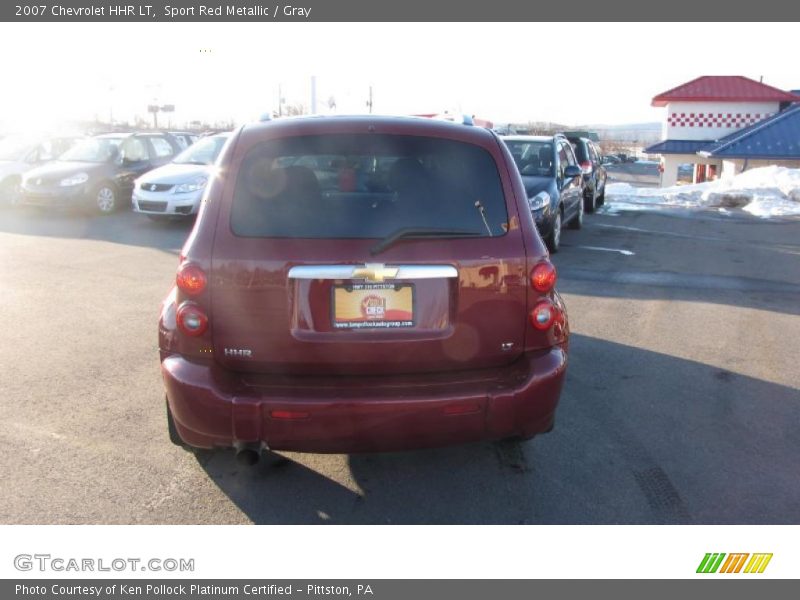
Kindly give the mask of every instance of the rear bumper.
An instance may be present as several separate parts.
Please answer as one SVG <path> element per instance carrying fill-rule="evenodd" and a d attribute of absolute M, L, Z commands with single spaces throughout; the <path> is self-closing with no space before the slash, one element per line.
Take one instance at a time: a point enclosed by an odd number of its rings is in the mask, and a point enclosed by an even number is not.
<path fill-rule="evenodd" d="M 264 444 L 271 449 L 327 453 L 391 451 L 442 446 L 516 436 L 529 436 L 550 430 L 564 379 L 567 362 L 566 348 L 558 346 L 543 352 L 525 355 L 509 367 L 460 376 L 462 380 L 446 382 L 434 377 L 420 377 L 416 383 L 382 385 L 350 379 L 336 386 L 328 379 L 316 385 L 307 378 L 291 382 L 274 378 L 261 380 L 233 374 L 211 364 L 198 364 L 173 354 L 161 361 L 170 409 L 180 436 L 188 445 L 205 448 L 238 446 L 244 444 Z"/>

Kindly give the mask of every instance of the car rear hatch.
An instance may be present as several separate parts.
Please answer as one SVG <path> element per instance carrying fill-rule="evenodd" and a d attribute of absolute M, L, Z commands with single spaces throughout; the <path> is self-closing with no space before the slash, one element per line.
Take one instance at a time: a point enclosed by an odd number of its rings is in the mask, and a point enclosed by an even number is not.
<path fill-rule="evenodd" d="M 226 210 L 220 211 L 211 267 L 212 326 L 215 361 L 234 370 L 294 374 L 397 374 L 496 367 L 513 362 L 522 352 L 526 319 L 525 251 L 510 187 L 502 181 L 495 152 L 474 144 L 437 138 L 352 134 L 285 138 L 252 147 L 240 162 Z"/>

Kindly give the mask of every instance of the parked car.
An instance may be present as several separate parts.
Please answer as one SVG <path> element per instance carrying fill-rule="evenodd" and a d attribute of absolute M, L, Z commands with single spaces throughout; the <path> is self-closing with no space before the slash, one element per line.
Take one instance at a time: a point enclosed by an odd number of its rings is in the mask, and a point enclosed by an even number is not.
<path fill-rule="evenodd" d="M 102 214 L 108 214 L 129 203 L 135 179 L 144 173 L 168 162 L 179 152 L 178 142 L 170 135 L 163 133 L 115 133 L 96 136 L 78 144 L 59 157 L 56 161 L 30 171 L 23 177 L 21 203 L 28 205 L 52 207 L 91 208 Z"/>
<path fill-rule="evenodd" d="M 194 144 L 199 138 L 197 134 L 190 132 L 180 132 L 170 131 L 169 133 L 176 139 L 181 149 L 184 150 Z"/>
<path fill-rule="evenodd" d="M 0 141 L 0 204 L 14 204 L 19 200 L 20 188 L 22 177 L 27 171 L 54 159 L 75 144 L 80 138 L 76 136 L 49 136 L 45 137 L 37 136 L 17 135 L 4 138 Z"/>
<path fill-rule="evenodd" d="M 203 192 L 212 174 L 213 165 L 229 136 L 228 132 L 203 138 L 182 152 L 166 165 L 148 172 L 135 181 L 132 202 L 134 211 L 144 214 L 154 220 L 185 218 L 197 214 Z"/>
<path fill-rule="evenodd" d="M 510 136 L 502 138 L 511 153 L 522 177 L 528 200 L 529 206 L 538 229 L 545 241 L 550 252 L 556 253 L 560 246 L 562 226 L 567 225 L 579 230 L 583 225 L 584 205 L 582 201 L 584 193 L 584 186 L 581 169 L 578 165 L 573 149 L 566 138 L 560 134 L 553 136 Z"/>
<path fill-rule="evenodd" d="M 550 430 L 566 370 L 568 325 L 564 304 L 554 288 L 556 272 L 532 220 L 522 180 L 507 149 L 489 129 L 435 120 L 365 116 L 297 118 L 245 125 L 224 147 L 193 230 L 182 251 L 175 285 L 163 303 L 159 324 L 159 344 L 170 437 L 175 444 L 201 448 L 234 447 L 242 462 L 253 463 L 263 449 L 321 452 L 391 451 L 538 434 Z M 338 157 L 344 169 L 354 157 L 368 166 L 369 187 L 353 189 L 346 178 L 318 178 L 314 164 L 332 165 L 330 157 Z"/>
<path fill-rule="evenodd" d="M 573 147 L 583 174 L 585 184 L 584 193 L 584 207 L 586 211 L 591 213 L 599 206 L 604 205 L 607 174 L 605 166 L 600 159 L 600 152 L 597 146 L 590 139 L 583 137 L 568 137 Z"/>
<path fill-rule="evenodd" d="M 604 165 L 615 165 L 620 163 L 621 161 L 617 156 L 613 155 L 606 155 L 601 157 L 601 163 Z"/>

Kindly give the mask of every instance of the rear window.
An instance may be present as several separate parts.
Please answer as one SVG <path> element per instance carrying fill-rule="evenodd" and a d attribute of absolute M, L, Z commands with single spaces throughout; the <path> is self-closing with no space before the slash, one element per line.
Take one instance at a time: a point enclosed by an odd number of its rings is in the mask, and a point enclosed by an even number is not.
<path fill-rule="evenodd" d="M 554 152 L 553 143 L 546 141 L 534 141 L 504 140 L 509 149 L 522 176 L 554 177 Z"/>
<path fill-rule="evenodd" d="M 599 149 L 593 143 L 589 143 L 589 148 L 592 162 L 599 162 L 600 158 L 599 157 Z"/>
<path fill-rule="evenodd" d="M 587 149 L 586 143 L 581 140 L 579 140 L 572 144 L 576 156 L 579 162 L 585 162 L 590 160 Z"/>
<path fill-rule="evenodd" d="M 263 143 L 248 151 L 237 178 L 231 214 L 231 228 L 235 235 L 252 237 L 327 238 L 383 238 L 402 228 L 445 228 L 460 229 L 484 237 L 503 235 L 508 230 L 508 214 L 497 167 L 493 158 L 486 150 L 472 144 L 435 138 L 369 134 L 292 137 Z"/>

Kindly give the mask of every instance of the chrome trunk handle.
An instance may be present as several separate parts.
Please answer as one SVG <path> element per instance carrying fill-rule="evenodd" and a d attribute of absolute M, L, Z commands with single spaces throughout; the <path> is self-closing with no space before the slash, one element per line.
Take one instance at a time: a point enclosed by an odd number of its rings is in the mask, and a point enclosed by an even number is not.
<path fill-rule="evenodd" d="M 361 265 L 307 265 L 291 267 L 288 274 L 288 279 L 360 279 L 379 282 L 387 280 L 400 279 L 433 279 L 458 277 L 458 273 L 455 267 L 448 265 L 386 265 L 379 263 L 368 263 Z"/>

